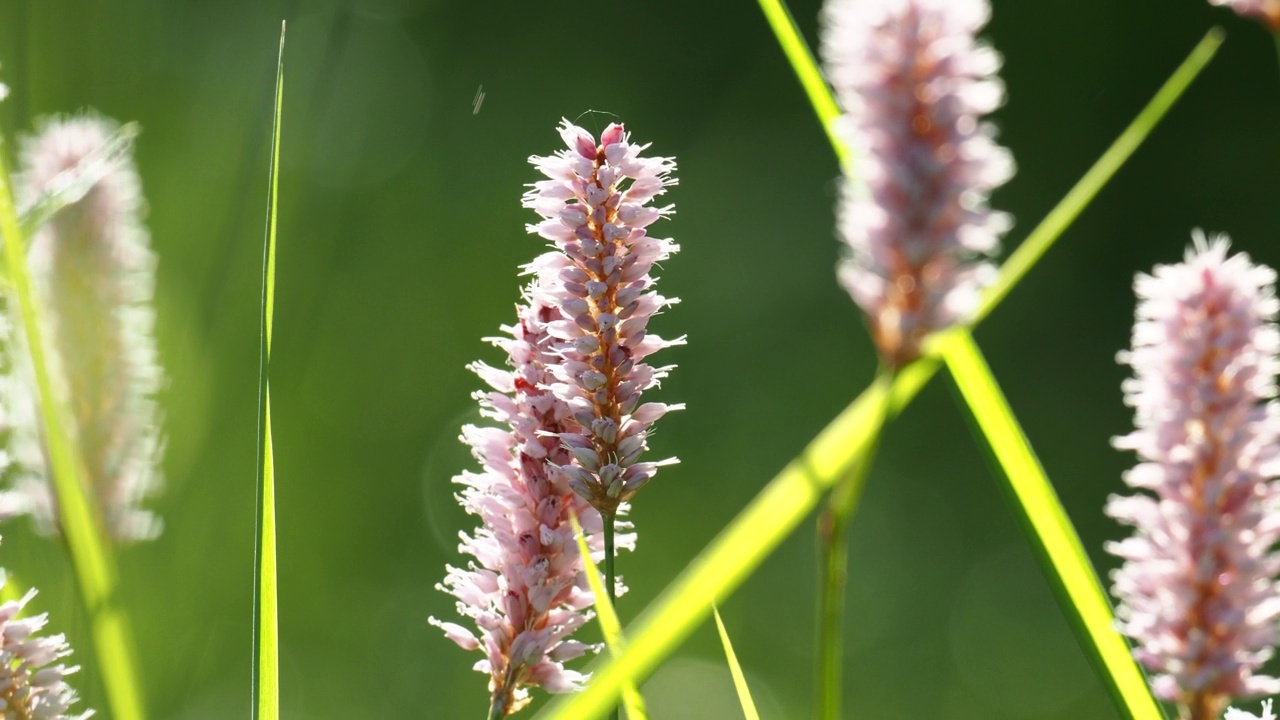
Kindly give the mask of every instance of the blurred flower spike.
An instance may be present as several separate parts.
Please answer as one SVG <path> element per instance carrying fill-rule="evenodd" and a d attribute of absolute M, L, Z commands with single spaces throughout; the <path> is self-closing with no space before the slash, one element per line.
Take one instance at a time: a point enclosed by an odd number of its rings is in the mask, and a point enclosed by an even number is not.
<path fill-rule="evenodd" d="M 133 131 L 98 116 L 51 119 L 23 147 L 17 199 L 26 214 L 38 213 L 53 195 L 56 209 L 31 236 L 28 260 L 46 328 L 46 357 L 87 474 L 85 478 L 109 535 L 121 542 L 151 539 L 160 533 L 161 521 L 139 505 L 160 483 L 159 461 L 162 448 L 159 413 L 154 397 L 164 382 L 153 335 L 156 259 L 141 221 L 145 208 L 138 177 L 128 152 L 120 152 L 120 137 Z M 4 497 L 6 508 L 30 513 L 44 532 L 56 532 L 56 506 L 37 423 L 36 393 L 25 353 L 10 345 L 11 376 L 5 381 L 10 454 L 17 474 L 14 491 Z"/>
<path fill-rule="evenodd" d="M 1151 671 L 1156 696 L 1179 703 L 1184 720 L 1218 719 L 1230 699 L 1279 693 L 1280 681 L 1255 673 L 1273 653 L 1280 614 L 1280 555 L 1272 549 L 1280 535 L 1280 408 L 1274 400 L 1280 338 L 1276 325 L 1275 272 L 1241 254 L 1230 256 L 1225 236 L 1208 241 L 1198 232 L 1182 263 L 1156 267 L 1152 275 L 1139 274 L 1134 287 L 1139 300 L 1131 349 L 1118 357 L 1135 371 L 1123 385 L 1126 403 L 1135 409 L 1135 431 L 1114 441 L 1116 448 L 1136 451 L 1140 461 L 1124 478 L 1129 487 L 1147 492 L 1109 499 L 1106 513 L 1135 529 L 1134 536 L 1106 547 L 1125 562 L 1113 575 L 1119 629 L 1135 641 L 1134 657 Z"/>
<path fill-rule="evenodd" d="M 480 473 L 464 472 L 454 480 L 465 487 L 458 498 L 468 512 L 479 516 L 483 525 L 472 536 L 462 535 L 461 551 L 475 558 L 465 569 L 451 567 L 440 589 L 455 596 L 459 613 L 475 622 L 479 635 L 457 624 L 430 619 L 464 650 L 481 650 L 485 656 L 474 668 L 490 675 L 490 720 L 502 719 L 530 702 L 526 686 L 540 686 L 552 693 L 576 691 L 587 678 L 562 664 L 592 648 L 568 637 L 594 615 L 587 609 L 593 604 L 569 516 L 576 513 L 598 562 L 603 558 L 602 516 L 571 488 L 570 478 L 560 469 L 571 463 L 572 455 L 559 436 L 581 431 L 568 405 L 552 395 L 550 367 L 559 361 L 547 325 L 563 320 L 559 310 L 538 300 L 544 293 L 527 292 L 515 326 L 503 328 L 508 335 L 491 341 L 506 352 L 509 371 L 477 362 L 470 366 L 492 389 L 476 394 L 484 416 L 499 422 L 499 427 L 464 426 L 462 436 L 483 468 Z M 618 546 L 632 548 L 634 534 L 619 534 Z"/>
<path fill-rule="evenodd" d="M 1256 19 L 1263 23 L 1273 32 L 1280 33 L 1280 0 L 1209 0 L 1212 5 L 1229 7 L 1242 16 Z"/>
<path fill-rule="evenodd" d="M 68 708 L 79 701 L 76 693 L 64 680 L 78 670 L 78 666 L 68 667 L 59 661 L 72 653 L 63 635 L 40 637 L 36 635 L 47 623 L 47 614 L 20 619 L 16 618 L 37 592 L 32 588 L 19 600 L 11 600 L 0 605 L 0 718 L 19 720 L 85 720 L 94 714 L 92 710 L 73 715 Z"/>
<path fill-rule="evenodd" d="M 988 209 L 989 193 L 1014 175 L 1014 164 L 1008 151 L 994 142 L 995 130 L 980 118 L 1003 104 L 1004 87 L 995 74 L 1002 63 L 996 51 L 974 40 L 991 13 L 986 0 L 830 0 L 824 8 L 822 46 L 829 78 L 844 112 L 837 130 L 853 153 L 838 211 L 838 232 L 849 250 L 838 271 L 841 283 L 867 315 L 872 336 L 887 367 L 898 368 L 917 358 L 925 335 L 964 320 L 974 311 L 981 289 L 995 278 L 995 268 L 982 258 L 997 251 L 1000 237 L 1012 224 L 1008 215 Z"/>
<path fill-rule="evenodd" d="M 656 351 L 684 343 L 684 338 L 665 340 L 647 330 L 651 317 L 678 301 L 653 292 L 652 268 L 680 249 L 672 240 L 651 237 L 646 228 L 673 212 L 673 206 L 653 207 L 650 202 L 677 182 L 671 175 L 676 163 L 670 158 L 640 156 L 649 146 L 633 144 L 621 124 L 609 124 L 598 139 L 564 119 L 559 130 L 566 147 L 550 157 L 530 157 L 530 161 L 547 179 L 534 183 L 524 197 L 524 206 L 535 210 L 544 220 L 527 228 L 552 243 L 555 249 L 537 258 L 528 267 L 538 278 L 533 291 L 538 302 L 556 309 L 561 317 L 546 325 L 555 346 L 551 392 L 568 406 L 579 427 L 559 434 L 574 460 L 561 466 L 575 492 L 585 498 L 607 518 L 654 477 L 658 467 L 676 461 L 640 462 L 652 424 L 668 412 L 684 408 L 680 404 L 640 403 L 643 392 L 658 385 L 674 366 L 654 367 L 643 361 Z"/>

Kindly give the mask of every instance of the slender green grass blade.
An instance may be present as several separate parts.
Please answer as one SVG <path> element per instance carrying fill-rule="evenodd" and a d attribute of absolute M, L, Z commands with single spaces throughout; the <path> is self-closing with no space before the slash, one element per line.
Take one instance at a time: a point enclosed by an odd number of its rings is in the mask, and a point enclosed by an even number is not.
<path fill-rule="evenodd" d="M 25 240 L 15 206 L 3 144 L 0 139 L 0 233 L 3 237 L 5 264 L 12 293 L 11 300 L 17 305 L 37 387 L 40 417 L 48 452 L 60 523 L 71 560 L 81 598 L 88 611 L 99 673 L 102 678 L 111 715 L 116 720 L 140 720 L 145 716 L 133 654 L 133 645 L 127 621 L 116 596 L 117 575 L 115 565 L 98 518 L 86 494 L 82 459 L 67 432 L 62 408 L 54 391 L 39 320 L 39 312 L 25 259 Z"/>
<path fill-rule="evenodd" d="M 268 215 L 264 245 L 260 361 L 260 376 L 257 485 L 258 499 L 254 586 L 253 685 L 253 720 L 276 720 L 279 716 L 278 656 L 278 602 L 277 587 L 274 470 L 270 418 L 269 375 L 274 299 L 277 227 L 279 155 L 283 98 L 283 57 L 286 25 L 282 22 L 277 70 L 269 181 Z"/>
<path fill-rule="evenodd" d="M 756 709 L 750 690 L 726 629 L 717 607 L 713 604 L 712 609 L 726 657 L 742 709 L 746 720 L 759 720 L 759 715 Z"/>
<path fill-rule="evenodd" d="M 1220 28 L 1212 28 L 1202 39 L 1130 124 L 1066 195 L 1031 232 L 1002 266 L 998 279 L 983 295 L 976 316 L 980 320 L 993 310 L 1048 250 L 1130 157 L 1213 57 L 1226 36 Z"/>
<path fill-rule="evenodd" d="M 583 533 L 576 516 L 571 514 L 570 518 L 580 554 L 583 560 L 589 586 L 596 600 L 595 606 L 603 637 L 611 655 L 615 657 L 621 654 L 625 646 L 621 625 L 606 588 L 600 571 L 592 559 Z M 623 703 L 629 720 L 645 720 L 647 716 L 642 697 L 632 682 L 628 682 L 623 685 L 622 693 Z"/>
<path fill-rule="evenodd" d="M 1005 481 L 1001 484 L 1082 647 L 1093 661 L 1122 715 L 1129 720 L 1161 720 L 1164 716 L 1124 639 L 1114 628 L 1114 619 L 1110 604 L 1076 532 L 971 334 L 966 329 L 957 329 L 938 337 L 938 346 L 977 427 L 1002 472 L 995 473 Z"/>
<path fill-rule="evenodd" d="M 591 683 L 580 693 L 556 698 L 538 717 L 579 720 L 605 715 L 613 704 L 624 682 L 643 678 L 709 615 L 711 604 L 728 596 L 814 508 L 821 497 L 869 450 L 891 396 L 889 384 L 883 378 L 876 381 L 842 413 L 712 541 L 638 618 L 630 630 L 627 652 L 604 663 L 594 675 Z"/>
<path fill-rule="evenodd" d="M 842 166 L 848 167 L 852 159 L 851 154 L 836 133 L 835 124 L 840 114 L 839 108 L 817 63 L 783 0 L 759 0 L 762 11 L 800 82 L 835 151 Z"/>

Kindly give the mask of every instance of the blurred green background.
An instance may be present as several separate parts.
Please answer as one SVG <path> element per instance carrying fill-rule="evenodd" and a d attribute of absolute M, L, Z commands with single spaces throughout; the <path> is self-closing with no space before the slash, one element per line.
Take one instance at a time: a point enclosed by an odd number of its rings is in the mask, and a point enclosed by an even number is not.
<path fill-rule="evenodd" d="M 152 718 L 245 718 L 249 700 L 258 312 L 270 113 L 279 20 L 289 19 L 273 384 L 279 524 L 283 710 L 286 718 L 481 718 L 486 680 L 426 619 L 453 616 L 452 600 L 432 587 L 457 555 L 456 532 L 474 524 L 451 500 L 450 476 L 471 464 L 457 430 L 476 416 L 467 361 L 500 358 L 482 339 L 513 318 L 518 266 L 541 251 L 519 197 L 536 175 L 525 158 L 557 149 L 556 123 L 593 109 L 619 115 L 652 152 L 678 158 L 677 215 L 656 229 L 684 247 L 666 266 L 660 289 L 685 301 L 654 322 L 657 333 L 690 339 L 661 358 L 680 365 L 655 397 L 689 406 L 659 423 L 653 454 L 680 456 L 635 503 L 639 548 L 619 565 L 632 590 L 619 607 L 631 619 L 715 533 L 871 379 L 875 360 L 858 313 L 834 280 L 836 161 L 755 2 L 464 2 L 393 0 L 164 2 L 43 0 L 0 4 L 0 75 L 13 91 L 0 110 L 7 137 L 30 130 L 34 117 L 89 108 L 143 126 L 137 149 L 158 267 L 159 346 L 168 372 L 166 490 L 153 504 L 168 524 L 160 540 L 122 551 L 123 592 L 133 620 Z M 1134 272 L 1179 259 L 1193 227 L 1225 231 L 1258 260 L 1280 266 L 1280 78 L 1274 44 L 1261 28 L 1198 0 L 997 0 L 986 36 L 1004 56 L 1009 103 L 994 117 L 1021 170 L 993 201 L 1018 219 L 1006 245 L 1014 247 L 1088 167 L 1214 22 L 1229 30 L 1218 59 L 1047 258 L 981 328 L 977 336 L 1100 570 L 1115 566 L 1100 546 L 1124 533 L 1100 511 L 1132 457 L 1111 449 L 1109 438 L 1130 428 L 1114 353 L 1128 344 Z M 847 713 L 860 718 L 1113 718 L 1116 712 L 1072 639 L 942 375 L 889 430 L 853 530 L 847 661 Z M 721 609 L 766 718 L 804 718 L 812 713 L 816 553 L 810 520 Z M 26 521 L 5 527 L 0 563 L 43 590 L 36 604 L 76 645 L 81 693 L 101 712 L 104 704 L 67 562 L 56 544 L 35 537 Z M 705 626 L 644 686 L 655 720 L 738 716 L 714 628 Z M 811 42 L 816 38 L 818 0 L 796 0 L 791 8 Z M 601 129 L 613 116 L 586 114 L 580 123 Z"/>

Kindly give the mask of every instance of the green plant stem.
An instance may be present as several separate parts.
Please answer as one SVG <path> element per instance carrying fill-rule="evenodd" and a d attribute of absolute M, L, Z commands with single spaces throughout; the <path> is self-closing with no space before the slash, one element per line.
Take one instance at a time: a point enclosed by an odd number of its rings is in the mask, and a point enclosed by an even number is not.
<path fill-rule="evenodd" d="M 843 716 L 844 621 L 848 570 L 848 527 L 860 500 L 869 471 L 873 463 L 879 436 L 885 422 L 886 405 L 881 407 L 880 416 L 872 420 L 872 437 L 867 450 L 832 491 L 817 521 L 821 572 L 818 632 L 819 663 L 818 682 L 818 717 L 824 720 L 840 720 Z M 883 382 L 892 385 L 892 377 L 882 371 Z"/>
<path fill-rule="evenodd" d="M 0 137 L 0 233 L 3 237 L 8 276 L 19 312 L 38 392 L 39 410 L 44 429 L 60 526 L 73 567 L 80 596 L 88 613 L 96 656 L 111 716 L 117 720 L 141 720 L 144 716 L 133 655 L 133 643 L 125 615 L 118 605 L 116 569 L 99 519 L 86 494 L 85 473 L 78 449 L 71 442 L 64 423 L 62 405 L 54 390 L 42 337 L 38 311 L 24 252 L 25 244 L 10 185 L 4 142 Z"/>
<path fill-rule="evenodd" d="M 610 605 L 616 608 L 616 579 L 615 556 L 615 532 L 616 512 L 602 513 L 604 544 L 605 589 Z M 614 720 L 619 720 L 619 709 L 615 706 L 612 711 L 610 717 Z"/>

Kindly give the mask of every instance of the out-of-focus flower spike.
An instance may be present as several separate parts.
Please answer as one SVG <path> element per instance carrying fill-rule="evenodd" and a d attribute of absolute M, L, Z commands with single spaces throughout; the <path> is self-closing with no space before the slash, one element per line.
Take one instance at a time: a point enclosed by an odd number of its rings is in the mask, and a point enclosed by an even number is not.
<path fill-rule="evenodd" d="M 162 523 L 139 505 L 161 482 L 159 463 L 163 445 L 155 396 L 164 382 L 153 334 L 156 259 L 141 219 L 145 209 L 137 174 L 129 154 L 115 150 L 117 125 L 103 117 L 83 116 L 48 120 L 23 146 L 18 201 L 27 208 L 60 186 L 81 186 L 82 196 L 60 208 L 32 235 L 28 257 L 44 320 L 49 325 L 46 356 L 85 467 L 89 488 L 111 537 L 124 542 L 154 538 Z M 19 468 L 18 491 L 27 496 L 27 508 L 45 531 L 56 531 L 55 500 L 45 474 L 49 472 L 35 428 L 35 397 L 24 360 L 14 357 L 16 376 L 9 381 L 11 452 Z M 91 182 L 77 183 L 77 175 L 85 175 Z"/>
<path fill-rule="evenodd" d="M 579 427 L 561 434 L 562 443 L 573 450 L 574 463 L 561 467 L 575 489 L 606 517 L 616 516 L 618 507 L 651 479 L 658 463 L 636 463 L 645 448 L 651 424 L 667 411 L 681 409 L 683 405 L 640 404 L 641 393 L 656 386 L 670 368 L 656 368 L 642 362 L 650 353 L 685 341 L 663 339 L 648 332 L 650 317 L 678 301 L 653 292 L 652 268 L 680 249 L 672 240 L 651 237 L 645 228 L 674 211 L 672 206 L 655 207 L 648 204 L 675 183 L 673 159 L 640 155 L 647 145 L 633 145 L 621 124 L 610 124 L 597 140 L 590 133 L 564 119 L 559 130 L 566 147 L 550 157 L 530 157 L 530 162 L 549 179 L 531 184 L 523 204 L 543 217 L 541 222 L 527 226 L 530 232 L 551 241 L 555 248 L 527 266 L 539 277 L 533 288 L 539 301 L 557 309 L 561 319 L 546 326 L 556 345 L 557 362 L 548 368 L 554 378 L 552 393 L 569 408 Z"/>
<path fill-rule="evenodd" d="M 40 720 L 85 720 L 94 714 L 91 710 L 73 714 L 70 707 L 80 701 L 73 688 L 66 682 L 66 678 L 79 670 L 78 666 L 69 667 L 60 661 L 72 652 L 63 635 L 41 636 L 37 634 L 47 625 L 47 614 L 18 619 L 17 617 L 37 592 L 32 588 L 19 600 L 12 600 L 0 605 L 0 717 Z"/>
<path fill-rule="evenodd" d="M 1136 451 L 1141 462 L 1124 476 L 1130 487 L 1150 492 L 1110 498 L 1105 512 L 1135 530 L 1133 536 L 1106 548 L 1125 561 L 1113 577 L 1119 629 L 1135 641 L 1135 657 L 1153 673 L 1153 689 L 1159 697 L 1179 703 L 1183 720 L 1211 720 L 1220 716 L 1230 699 L 1280 693 L 1280 680 L 1257 674 L 1279 640 L 1280 590 L 1276 577 L 1280 556 L 1273 548 L 1280 537 L 1280 408 L 1275 401 L 1280 335 L 1276 326 L 1275 272 L 1240 253 L 1230 257 L 1225 236 L 1208 241 L 1198 232 L 1182 263 L 1156 267 L 1152 275 L 1139 275 L 1134 286 L 1139 299 L 1131 349 L 1119 358 L 1133 367 L 1134 377 L 1124 383 L 1125 402 L 1135 410 L 1135 431 L 1114 441 L 1116 448 Z"/>
<path fill-rule="evenodd" d="M 1210 4 L 1229 7 L 1242 16 L 1256 19 L 1263 23 L 1273 32 L 1280 33 L 1280 0 L 1209 0 Z"/>
<path fill-rule="evenodd" d="M 995 278 L 994 267 L 982 258 L 995 252 L 1011 218 L 988 207 L 989 193 L 1011 177 L 1015 167 L 1008 151 L 994 142 L 995 129 L 980 119 L 1003 103 L 1004 87 L 995 74 L 1001 64 L 997 52 L 974 39 L 990 15 L 987 0 L 829 0 L 824 10 L 822 44 L 828 75 L 844 112 L 839 131 L 856 157 L 839 205 L 838 232 L 849 250 L 837 273 L 843 285 L 867 315 L 871 331 L 884 362 L 895 369 L 918 357 L 924 336 L 963 320 L 975 309 L 981 289 Z"/>
<path fill-rule="evenodd" d="M 552 693 L 577 691 L 587 678 L 562 664 L 592 648 L 568 638 L 593 616 L 587 609 L 593 603 L 569 517 L 577 514 L 593 553 L 603 555 L 602 518 L 574 489 L 572 449 L 560 440 L 562 435 L 582 432 L 569 407 L 549 391 L 554 379 L 549 369 L 559 358 L 547 326 L 564 320 L 558 309 L 539 300 L 543 293 L 528 292 L 527 303 L 517 308 L 519 322 L 494 342 L 507 354 L 509 370 L 476 363 L 469 366 L 493 389 L 479 394 L 483 415 L 498 422 L 500 427 L 464 427 L 462 436 L 483 468 L 480 472 L 464 472 L 453 480 L 464 487 L 459 497 L 467 511 L 480 517 L 481 527 L 472 535 L 462 534 L 460 550 L 475 559 L 464 569 L 451 567 L 439 588 L 455 596 L 459 613 L 475 622 L 478 633 L 453 623 L 430 619 L 448 638 L 466 650 L 481 650 L 486 656 L 475 668 L 489 675 L 490 718 L 504 718 L 529 703 L 528 686 L 540 686 Z M 619 547 L 634 547 L 634 535 L 618 535 Z"/>

